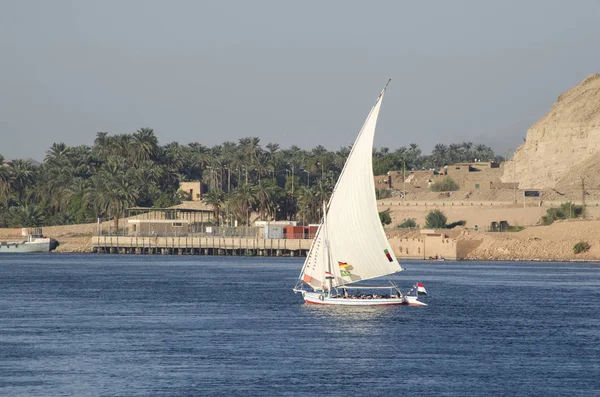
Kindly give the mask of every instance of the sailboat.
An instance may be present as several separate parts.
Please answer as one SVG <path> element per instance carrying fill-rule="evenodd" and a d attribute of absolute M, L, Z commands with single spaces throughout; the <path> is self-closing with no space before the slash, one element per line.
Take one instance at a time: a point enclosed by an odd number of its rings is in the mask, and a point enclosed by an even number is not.
<path fill-rule="evenodd" d="M 404 270 L 394 255 L 381 224 L 377 208 L 373 176 L 372 153 L 376 125 L 383 97 L 390 81 L 389 79 L 371 110 L 352 148 L 328 203 L 324 203 L 323 217 L 293 291 L 301 293 L 306 303 L 314 304 L 356 306 L 408 305 L 425 306 L 425 303 L 418 301 L 418 296 L 403 295 L 397 285 L 390 280 L 388 286 L 374 285 L 364 285 L 363 281 L 397 273 Z M 376 291 L 365 295 L 359 291 Z"/>

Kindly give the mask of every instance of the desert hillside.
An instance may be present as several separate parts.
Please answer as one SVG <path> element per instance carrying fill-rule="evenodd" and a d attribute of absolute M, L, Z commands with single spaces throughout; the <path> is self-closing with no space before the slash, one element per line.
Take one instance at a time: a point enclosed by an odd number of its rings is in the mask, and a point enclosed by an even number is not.
<path fill-rule="evenodd" d="M 573 184 L 573 179 L 579 180 L 583 177 L 595 175 L 587 161 L 600 152 L 600 74 L 592 74 L 576 86 L 559 96 L 557 101 L 546 115 L 539 120 L 527 131 L 526 142 L 518 148 L 513 158 L 505 164 L 502 178 L 502 182 L 519 182 L 519 189 L 540 189 L 562 187 Z M 565 181 L 567 173 L 573 176 Z"/>

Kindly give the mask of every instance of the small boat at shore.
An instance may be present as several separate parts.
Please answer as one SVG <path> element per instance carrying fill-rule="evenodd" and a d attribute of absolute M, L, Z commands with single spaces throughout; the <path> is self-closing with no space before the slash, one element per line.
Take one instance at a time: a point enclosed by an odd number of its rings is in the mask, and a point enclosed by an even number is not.
<path fill-rule="evenodd" d="M 439 258 L 436 254 L 436 257 L 429 257 L 429 260 L 432 261 L 445 261 L 445 258 L 440 256 Z"/>
<path fill-rule="evenodd" d="M 41 235 L 28 235 L 27 241 L 15 242 L 0 242 L 0 254 L 5 253 L 24 253 L 45 252 L 49 252 L 56 247 L 56 241 L 50 238 L 45 237 Z"/>
<path fill-rule="evenodd" d="M 392 281 L 386 286 L 361 285 L 361 281 L 377 278 L 397 273 L 404 270 L 396 258 L 386 236 L 379 217 L 373 180 L 372 151 L 376 124 L 383 96 L 388 85 L 388 81 L 370 112 L 353 146 L 328 203 L 324 203 L 323 217 L 293 291 L 297 293 L 301 293 L 306 303 L 326 305 L 361 306 L 409 305 L 418 306 L 427 306 L 418 299 L 418 293 L 401 294 L 399 287 Z M 382 289 L 387 291 L 379 293 Z"/>

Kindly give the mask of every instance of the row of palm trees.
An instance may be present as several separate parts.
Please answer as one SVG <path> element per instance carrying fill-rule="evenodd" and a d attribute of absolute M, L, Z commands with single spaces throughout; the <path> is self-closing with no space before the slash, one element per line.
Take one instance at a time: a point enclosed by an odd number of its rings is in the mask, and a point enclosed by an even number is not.
<path fill-rule="evenodd" d="M 317 222 L 322 216 L 322 203 L 328 201 L 333 189 L 332 179 L 320 179 L 311 186 L 304 185 L 295 190 L 294 194 L 277 184 L 277 178 L 266 178 L 256 185 L 245 184 L 229 192 L 225 192 L 219 189 L 212 189 L 203 196 L 203 202 L 212 207 L 218 223 L 224 225 L 233 226 L 236 222 L 247 225 L 251 225 L 251 216 L 254 212 L 259 220 L 299 220 L 305 224 Z"/>
<path fill-rule="evenodd" d="M 257 213 L 260 219 L 294 219 L 310 223 L 320 220 L 322 202 L 328 198 L 350 151 L 350 147 L 343 147 L 336 151 L 329 151 L 320 145 L 308 151 L 295 146 L 282 150 L 277 143 L 269 143 L 263 148 L 258 137 L 241 138 L 237 143 L 228 141 L 210 148 L 197 142 L 184 145 L 174 142 L 161 146 L 152 129 L 142 128 L 134 133 L 111 135 L 105 132 L 98 132 L 92 145 L 71 146 L 55 142 L 48 150 L 42 165 L 36 166 L 25 160 L 5 161 L 0 155 L 0 227 L 23 227 L 95 222 L 98 218 L 114 220 L 116 227 L 126 208 L 134 206 L 153 207 L 167 207 L 181 202 L 186 196 L 179 190 L 179 182 L 201 180 L 209 188 L 204 200 L 213 207 L 220 223 L 248 224 L 252 213 Z M 387 147 L 374 150 L 374 174 L 382 174 L 390 170 L 415 169 L 439 167 L 452 162 L 496 158 L 488 146 L 463 143 L 455 145 L 436 145 L 431 155 L 425 156 L 416 144 L 390 151 Z"/>

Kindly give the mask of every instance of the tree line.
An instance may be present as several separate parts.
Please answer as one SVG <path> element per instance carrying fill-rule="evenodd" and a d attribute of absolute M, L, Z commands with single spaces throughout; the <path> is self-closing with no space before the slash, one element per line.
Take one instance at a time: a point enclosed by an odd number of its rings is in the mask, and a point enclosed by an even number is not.
<path fill-rule="evenodd" d="M 70 146 L 56 142 L 48 149 L 41 165 L 35 166 L 28 161 L 20 159 L 8 161 L 0 154 L 0 227 L 28 227 L 88 223 L 95 222 L 98 218 L 114 220 L 116 226 L 125 209 L 133 206 L 162 208 L 180 203 L 186 199 L 186 193 L 178 190 L 180 182 L 201 180 L 209 189 L 202 199 L 212 207 L 219 222 L 226 224 L 249 224 L 251 213 L 256 212 L 264 220 L 294 219 L 307 223 L 318 222 L 321 216 L 322 202 L 328 199 L 351 149 L 345 146 L 336 151 L 329 151 L 320 145 L 310 150 L 303 150 L 295 145 L 283 150 L 278 143 L 268 143 L 263 148 L 258 137 L 245 137 L 236 142 L 228 141 L 210 148 L 197 142 L 182 145 L 175 141 L 161 146 L 153 130 L 149 128 L 143 128 L 133 133 L 111 135 L 105 132 L 98 132 L 92 146 Z M 384 147 L 373 150 L 374 175 L 380 175 L 392 170 L 410 170 L 436 168 L 456 162 L 483 160 L 499 160 L 490 147 L 465 142 L 460 144 L 436 145 L 430 155 L 423 155 L 416 143 L 394 150 Z"/>

